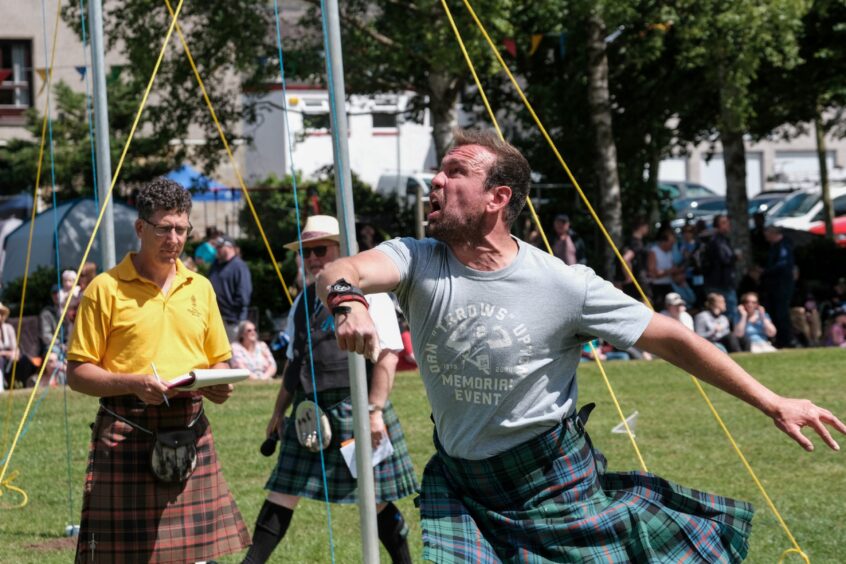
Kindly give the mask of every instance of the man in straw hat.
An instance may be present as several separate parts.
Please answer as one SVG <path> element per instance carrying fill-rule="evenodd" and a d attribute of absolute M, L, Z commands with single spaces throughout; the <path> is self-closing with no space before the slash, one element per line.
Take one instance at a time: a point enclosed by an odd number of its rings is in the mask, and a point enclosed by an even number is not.
<path fill-rule="evenodd" d="M 354 437 L 347 354 L 339 349 L 335 341 L 333 316 L 317 299 L 312 282 L 293 304 L 288 333 L 292 336 L 288 351 L 288 363 L 266 434 L 282 437 L 277 463 L 265 487 L 269 493 L 257 519 L 252 546 L 244 562 L 252 564 L 266 561 L 286 533 L 294 511 L 301 497 L 340 503 L 356 503 L 356 482 L 340 451 L 340 444 Z M 417 492 L 418 485 L 401 426 L 388 396 L 393 385 L 398 356 L 403 347 L 393 303 L 388 294 L 378 293 L 358 298 L 370 311 L 375 324 L 374 343 L 378 347 L 373 364 L 368 363 L 368 390 L 371 436 L 374 449 L 388 437 L 394 452 L 374 467 L 378 536 L 395 563 L 411 563 L 407 539 L 408 529 L 401 513 L 392 502 Z M 316 215 L 308 218 L 302 232 L 302 251 L 305 269 L 311 278 L 316 277 L 326 265 L 340 256 L 338 221 L 332 216 Z M 320 449 L 316 436 L 303 437 L 302 421 L 314 398 L 315 384 L 318 398 L 315 420 L 322 420 L 321 410 L 329 424 L 320 429 L 324 440 L 323 453 L 328 491 L 324 493 Z M 295 422 L 285 423 L 284 413 L 292 403 Z M 299 241 L 294 241 L 284 246 L 293 251 L 299 251 Z"/>
<path fill-rule="evenodd" d="M 596 336 L 623 350 L 635 346 L 653 353 L 760 409 L 807 451 L 814 447 L 800 430 L 811 426 L 833 450 L 839 448 L 825 425 L 846 433 L 846 424 L 809 401 L 781 397 L 760 384 L 733 361 L 674 320 L 654 313 L 581 265 L 569 266 L 512 236 L 509 229 L 524 205 L 530 182 L 530 169 L 525 157 L 491 131 L 459 131 L 431 185 L 428 239 L 394 239 L 366 252 L 328 264 L 316 278 L 319 296 L 335 316 L 337 342 L 343 349 L 367 354 L 377 346 L 369 309 L 355 298 L 357 292 L 396 291 L 409 323 L 435 423 L 436 452 L 425 469 L 420 500 L 425 560 L 491 562 L 601 561 L 606 562 L 733 561 L 746 557 L 752 509 L 750 504 L 685 488 L 645 472 L 606 473 L 605 459 L 592 446 L 584 428 L 592 405 L 577 411 L 576 371 L 581 343 Z"/>
<path fill-rule="evenodd" d="M 242 550 L 250 543 L 249 534 L 222 475 L 209 425 L 203 411 L 203 396 L 218 404 L 228 400 L 234 388 L 229 384 L 206 387 L 196 392 L 180 393 L 170 390 L 158 377 L 171 378 L 198 368 L 226 368 L 231 351 L 210 281 L 186 269 L 179 257 L 192 228 L 189 219 L 192 204 L 189 192 L 170 180 L 159 178 L 146 185 L 138 194 L 135 231 L 141 243 L 138 253 L 129 253 L 117 266 L 93 279 L 83 293 L 69 349 L 69 385 L 76 391 L 101 398 L 99 411 L 93 426 L 76 557 L 76 563 L 147 562 L 197 562 Z"/>

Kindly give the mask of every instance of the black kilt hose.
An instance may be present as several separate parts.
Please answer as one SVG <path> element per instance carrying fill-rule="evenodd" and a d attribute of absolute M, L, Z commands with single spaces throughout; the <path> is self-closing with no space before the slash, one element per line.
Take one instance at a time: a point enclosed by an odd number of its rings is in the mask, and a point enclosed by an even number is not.
<path fill-rule="evenodd" d="M 578 418 L 570 418 L 538 437 L 486 460 L 464 460 L 447 456 L 435 435 L 436 451 L 424 472 L 420 503 L 425 560 L 440 563 L 547 563 L 551 562 L 654 563 L 724 563 L 740 561 L 746 557 L 753 509 L 748 503 L 686 488 L 645 472 L 605 472 L 605 458 L 593 447 Z"/>
<path fill-rule="evenodd" d="M 318 404 L 330 420 L 332 428 L 332 442 L 323 452 L 329 502 L 351 504 L 357 501 L 357 484 L 345 462 L 340 451 L 340 443 L 354 436 L 352 405 L 349 388 L 338 388 L 318 392 Z M 322 501 L 326 499 L 323 483 L 320 453 L 311 452 L 298 442 L 294 422 L 290 421 L 284 432 L 276 465 L 265 487 L 270 491 Z M 387 400 L 383 412 L 383 419 L 394 450 L 391 456 L 374 467 L 375 499 L 377 503 L 392 501 L 416 493 L 419 488 L 402 429 L 391 402 Z M 301 402 L 307 399 L 313 401 L 313 396 L 307 396 L 300 387 L 295 395 L 293 413 Z"/>
<path fill-rule="evenodd" d="M 162 483 L 151 474 L 149 463 L 153 438 L 109 414 L 101 406 L 93 427 L 83 499 L 82 516 L 76 555 L 76 563 L 181 563 L 203 561 L 242 550 L 250 544 L 250 536 L 220 471 L 210 426 L 206 428 L 197 443 L 197 465 L 195 471 L 184 483 Z M 187 425 L 201 413 L 202 397 L 172 398 L 169 406 L 146 406 L 132 395 L 103 399 L 109 410 L 151 431 L 166 427 Z"/>

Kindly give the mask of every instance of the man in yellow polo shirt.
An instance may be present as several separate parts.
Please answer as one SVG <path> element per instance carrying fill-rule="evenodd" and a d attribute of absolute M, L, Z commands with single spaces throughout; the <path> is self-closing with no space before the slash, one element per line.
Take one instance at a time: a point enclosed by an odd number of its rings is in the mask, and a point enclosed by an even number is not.
<path fill-rule="evenodd" d="M 90 445 L 76 563 L 130 561 L 195 562 L 242 550 L 250 543 L 249 535 L 222 475 L 208 422 L 203 412 L 203 396 L 216 403 L 227 401 L 233 390 L 231 385 L 212 386 L 191 394 L 171 392 L 163 381 L 198 368 L 226 368 L 231 352 L 213 290 L 207 279 L 186 269 L 179 258 L 190 231 L 191 195 L 176 183 L 159 177 L 141 190 L 137 198 L 138 218 L 134 224 L 141 250 L 127 255 L 118 266 L 96 277 L 86 289 L 79 308 L 68 353 L 68 384 L 76 391 L 101 398 Z"/>

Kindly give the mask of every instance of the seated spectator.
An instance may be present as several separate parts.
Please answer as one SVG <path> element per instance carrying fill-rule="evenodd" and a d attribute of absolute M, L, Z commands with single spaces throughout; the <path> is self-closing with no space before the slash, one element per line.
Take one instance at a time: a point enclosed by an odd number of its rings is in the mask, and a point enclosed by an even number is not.
<path fill-rule="evenodd" d="M 794 334 L 802 347 L 814 347 L 819 346 L 822 340 L 822 323 L 815 295 L 810 289 L 805 278 L 800 276 L 799 267 L 795 265 L 794 272 L 796 284 L 790 304 L 790 320 Z"/>
<path fill-rule="evenodd" d="M 73 302 L 78 303 L 80 296 L 80 288 L 74 285 L 76 277 L 76 272 L 73 270 L 66 270 L 62 272 L 61 279 L 61 286 L 59 290 L 59 302 L 60 306 L 64 306 L 66 300 L 70 298 Z"/>
<path fill-rule="evenodd" d="M 673 273 L 672 278 L 672 293 L 678 294 L 682 299 L 687 308 L 691 309 L 696 307 L 697 301 L 697 297 L 695 291 L 690 285 L 684 271 L 680 270 Z"/>
<path fill-rule="evenodd" d="M 4 390 L 4 383 L 6 375 L 11 373 L 12 365 L 19 357 L 19 350 L 17 344 L 15 328 L 11 324 L 7 322 L 10 312 L 9 308 L 0 302 L 0 391 Z"/>
<path fill-rule="evenodd" d="M 738 311 L 740 316 L 738 322 L 734 329 L 734 335 L 741 340 L 744 349 L 754 353 L 774 352 L 777 350 L 769 340 L 776 336 L 777 330 L 764 308 L 759 303 L 758 295 L 753 292 L 742 294 Z"/>
<path fill-rule="evenodd" d="M 844 307 L 846 307 L 846 278 L 839 278 L 833 287 L 831 293 L 823 303 L 821 308 L 821 317 L 823 322 L 829 321 Z"/>
<path fill-rule="evenodd" d="M 68 333 L 66 324 L 60 329 L 54 342 L 53 336 L 57 329 L 62 305 L 59 300 L 60 290 L 59 286 L 54 284 L 51 289 L 52 304 L 46 306 L 39 312 L 39 335 L 41 343 L 41 356 L 47 364 L 40 385 L 46 385 L 55 380 L 63 384 L 66 376 L 66 365 L 65 356 Z"/>
<path fill-rule="evenodd" d="M 236 332 L 237 340 L 232 343 L 232 359 L 230 363 L 233 368 L 244 368 L 250 371 L 249 379 L 258 380 L 268 380 L 273 378 L 277 369 L 277 364 L 266 343 L 259 339 L 255 325 L 247 319 L 239 323 Z"/>
<path fill-rule="evenodd" d="M 835 311 L 833 318 L 827 327 L 825 334 L 825 342 L 827 346 L 833 346 L 842 348 L 846 348 L 846 309 L 842 309 Z"/>
<path fill-rule="evenodd" d="M 732 353 L 742 351 L 738 340 L 731 330 L 729 321 L 725 314 L 726 308 L 726 299 L 719 293 L 709 293 L 706 298 L 705 307 L 694 319 L 695 332 L 702 337 L 710 341 L 723 351 Z"/>
<path fill-rule="evenodd" d="M 686 310 L 686 303 L 678 293 L 672 292 L 665 296 L 664 305 L 665 305 L 665 309 L 659 313 L 677 320 L 693 332 L 694 329 L 694 322 L 692 317 Z"/>

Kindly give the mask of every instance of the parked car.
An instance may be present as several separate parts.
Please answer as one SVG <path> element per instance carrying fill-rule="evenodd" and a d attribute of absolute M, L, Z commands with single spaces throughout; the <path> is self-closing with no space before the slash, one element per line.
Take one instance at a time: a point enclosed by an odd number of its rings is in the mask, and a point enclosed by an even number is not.
<path fill-rule="evenodd" d="M 687 223 L 694 223 L 701 219 L 710 225 L 715 215 L 728 213 L 726 199 L 722 197 L 690 198 L 679 200 L 672 205 L 676 211 L 676 219 L 671 222 L 671 226 L 677 231 Z M 766 214 L 773 210 L 781 201 L 790 196 L 791 192 L 787 191 L 765 191 L 748 200 L 748 206 L 747 210 L 750 220 L 750 228 L 753 228 L 752 217 L 757 211 Z"/>
<path fill-rule="evenodd" d="M 658 180 L 658 188 L 661 198 L 675 201 L 680 199 L 699 198 L 713 197 L 718 195 L 715 191 L 701 184 L 685 181 L 668 181 Z"/>
<path fill-rule="evenodd" d="M 835 217 L 833 224 L 834 230 L 834 241 L 838 246 L 846 248 L 846 216 Z M 809 230 L 812 234 L 823 236 L 825 235 L 825 225 L 823 221 L 812 224 Z"/>
<path fill-rule="evenodd" d="M 821 194 L 818 190 L 804 190 L 795 193 L 788 197 L 771 212 L 767 219 L 767 223 L 771 223 L 780 227 L 789 228 L 802 231 L 808 231 L 812 224 L 823 220 L 823 206 Z M 830 191 L 835 217 L 846 215 L 846 187 L 832 187 Z"/>

